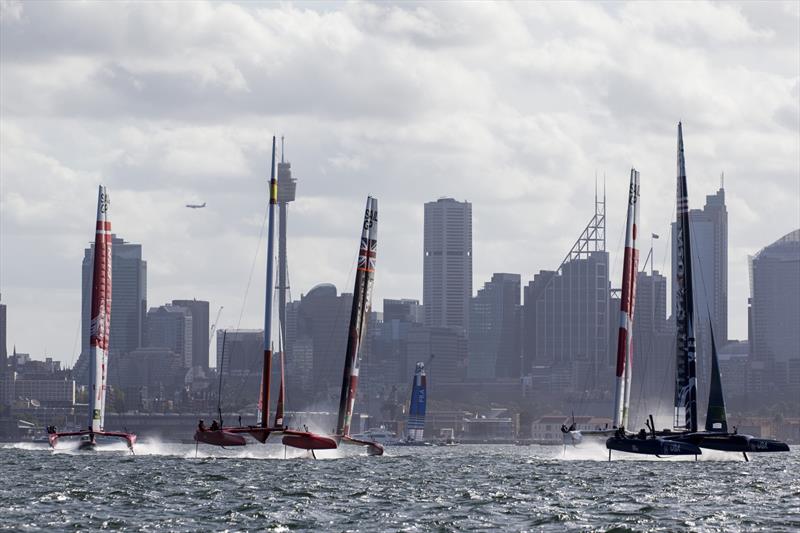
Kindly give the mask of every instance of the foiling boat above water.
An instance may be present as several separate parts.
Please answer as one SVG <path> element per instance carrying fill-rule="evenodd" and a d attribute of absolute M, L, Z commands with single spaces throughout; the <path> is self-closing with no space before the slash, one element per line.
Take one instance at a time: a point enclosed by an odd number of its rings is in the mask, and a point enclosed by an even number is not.
<path fill-rule="evenodd" d="M 91 316 L 89 361 L 90 377 L 89 415 L 87 428 L 73 431 L 59 432 L 53 425 L 48 428 L 48 442 L 54 449 L 61 437 L 79 437 L 79 449 L 95 449 L 99 437 L 106 437 L 124 440 L 132 453 L 137 435 L 126 432 L 106 431 L 104 425 L 110 332 L 112 285 L 112 249 L 111 224 L 107 217 L 110 201 L 105 186 L 100 185 L 98 195 L 91 297 Z"/>
<path fill-rule="evenodd" d="M 646 430 L 641 430 L 635 437 L 621 431 L 606 441 L 610 459 L 612 450 L 639 454 L 666 455 L 671 451 L 679 449 L 681 454 L 701 454 L 701 448 L 742 453 L 748 461 L 747 452 L 772 452 L 789 451 L 788 445 L 780 441 L 739 434 L 728 430 L 727 420 L 713 330 L 711 328 L 711 342 L 712 376 L 709 393 L 708 410 L 704 432 L 698 430 L 696 360 L 694 325 L 694 305 L 692 267 L 692 247 L 682 126 L 679 122 L 678 128 L 677 163 L 677 188 L 676 271 L 673 275 L 677 287 L 676 296 L 677 356 L 674 429 L 657 431 L 651 415 L 648 421 Z"/>
<path fill-rule="evenodd" d="M 618 332 L 615 397 L 612 428 L 602 428 L 583 430 L 576 427 L 574 415 L 571 427 L 562 426 L 564 444 L 578 445 L 587 440 L 600 443 L 617 434 L 625 434 L 625 428 L 628 424 L 632 373 L 633 339 L 633 329 L 637 273 L 639 256 L 637 242 L 639 221 L 640 175 L 638 170 L 631 168 L 627 208 L 625 243 L 622 278 L 620 312 L 620 324 Z"/>
<path fill-rule="evenodd" d="M 206 428 L 200 425 L 194 436 L 195 442 L 224 447 L 247 445 L 246 434 L 265 444 L 271 435 L 281 435 L 283 445 L 309 451 L 338 449 L 343 443 L 365 446 L 369 455 L 383 455 L 383 448 L 379 443 L 350 436 L 350 426 L 354 405 L 359 372 L 360 348 L 366 329 L 366 320 L 370 312 L 377 244 L 377 199 L 368 196 L 363 223 L 355 285 L 337 426 L 336 432 L 332 435 L 319 434 L 308 431 L 288 428 L 284 423 L 285 383 L 283 352 L 280 358 L 280 382 L 274 423 L 270 426 L 270 380 L 273 356 L 271 343 L 273 271 L 275 206 L 278 198 L 278 186 L 275 174 L 276 140 L 273 136 L 268 223 L 264 339 L 264 352 L 261 389 L 259 401 L 260 421 L 258 425 L 246 426 Z"/>
<path fill-rule="evenodd" d="M 384 451 L 383 446 L 376 442 L 351 435 L 350 430 L 355 401 L 360 368 L 361 346 L 367 329 L 367 319 L 370 313 L 376 263 L 378 226 L 378 200 L 368 195 L 365 208 L 353 294 L 353 299 L 343 374 L 336 430 L 334 434 L 329 436 L 322 436 L 306 432 L 297 432 L 285 435 L 282 441 L 285 445 L 308 450 L 329 448 L 315 448 L 322 439 L 335 443 L 334 449 L 344 444 L 365 446 L 369 455 L 382 455 Z"/>

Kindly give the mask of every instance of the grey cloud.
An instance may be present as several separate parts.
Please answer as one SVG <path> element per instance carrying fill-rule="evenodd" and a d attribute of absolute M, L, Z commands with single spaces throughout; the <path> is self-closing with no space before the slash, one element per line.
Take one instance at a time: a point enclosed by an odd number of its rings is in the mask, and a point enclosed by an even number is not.
<path fill-rule="evenodd" d="M 78 271 L 81 251 L 90 238 L 97 181 L 110 185 L 116 232 L 143 244 L 150 271 L 150 302 L 196 296 L 226 307 L 223 324 L 260 324 L 263 258 L 261 250 L 246 305 L 242 301 L 263 220 L 270 135 L 286 134 L 288 158 L 299 181 L 297 202 L 290 207 L 290 262 L 294 296 L 325 280 L 344 290 L 356 245 L 358 220 L 367 192 L 381 198 L 381 240 L 376 297 L 421 297 L 422 203 L 443 195 L 473 201 L 475 222 L 475 288 L 496 271 L 519 271 L 525 281 L 539 270 L 555 268 L 591 215 L 595 172 L 608 179 L 609 250 L 616 265 L 627 171 L 633 164 L 643 172 L 643 228 L 667 235 L 674 195 L 675 122 L 684 119 L 693 207 L 717 188 L 720 170 L 728 175 L 732 250 L 758 250 L 777 221 L 788 230 L 798 225 L 798 86 L 800 58 L 797 14 L 779 4 L 672 4 L 650 11 L 640 4 L 508 3 L 293 4 L 32 2 L 3 4 L 0 30 L 0 280 L 14 335 L 36 355 L 44 342 L 32 327 L 39 313 L 26 294 L 45 275 L 61 310 L 79 299 Z M 71 345 L 77 316 L 53 317 L 47 345 Z M 731 285 L 731 331 L 746 332 L 745 286 Z M 746 277 L 746 265 L 731 254 L 730 276 Z M 207 209 L 191 213 L 182 206 L 189 201 L 208 201 Z"/>

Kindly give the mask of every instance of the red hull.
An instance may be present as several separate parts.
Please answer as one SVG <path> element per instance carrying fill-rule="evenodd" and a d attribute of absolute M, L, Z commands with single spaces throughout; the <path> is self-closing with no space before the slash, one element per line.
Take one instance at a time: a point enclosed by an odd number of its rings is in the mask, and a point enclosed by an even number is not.
<path fill-rule="evenodd" d="M 244 436 L 229 432 L 226 428 L 219 430 L 215 430 L 195 431 L 194 440 L 199 443 L 225 447 L 243 446 L 247 445 Z"/>
<path fill-rule="evenodd" d="M 376 442 L 357 439 L 348 436 L 342 438 L 342 443 L 354 445 L 366 446 L 368 455 L 375 456 L 379 456 L 384 454 L 384 448 L 380 444 Z"/>
<path fill-rule="evenodd" d="M 333 438 L 312 433 L 306 432 L 287 430 L 284 434 L 282 441 L 284 445 L 306 450 L 319 450 L 336 449 L 338 446 L 337 441 Z"/>

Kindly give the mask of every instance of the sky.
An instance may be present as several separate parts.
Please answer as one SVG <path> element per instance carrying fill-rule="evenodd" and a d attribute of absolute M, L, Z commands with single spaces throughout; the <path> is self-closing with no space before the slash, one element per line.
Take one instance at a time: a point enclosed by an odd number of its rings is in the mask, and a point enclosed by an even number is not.
<path fill-rule="evenodd" d="M 57 2 L 0 0 L 0 292 L 8 310 L 8 348 L 73 363 L 79 352 L 81 259 L 93 235 L 98 183 L 107 184 L 112 203 L 110 217 L 115 234 L 142 245 L 148 265 L 148 307 L 187 297 L 210 300 L 213 315 L 223 305 L 219 327 L 262 327 L 265 247 L 259 241 L 266 205 L 271 135 L 286 136 L 285 155 L 299 184 L 289 215 L 289 267 L 293 298 L 326 281 L 349 292 L 366 194 L 380 198 L 380 233 L 374 309 L 381 310 L 383 298 L 422 298 L 422 204 L 444 196 L 473 202 L 474 291 L 496 272 L 521 273 L 524 285 L 541 269 L 556 269 L 592 215 L 596 177 L 606 184 L 611 280 L 619 278 L 630 166 L 641 171 L 641 234 L 662 234 L 655 248 L 655 268 L 669 273 L 669 222 L 674 218 L 676 125 L 683 120 L 691 207 L 702 207 L 706 195 L 716 192 L 724 171 L 729 221 L 729 329 L 731 338 L 747 339 L 748 256 L 800 226 L 800 2 L 458 3 Z M 184 204 L 204 202 L 206 209 L 190 210 Z"/>

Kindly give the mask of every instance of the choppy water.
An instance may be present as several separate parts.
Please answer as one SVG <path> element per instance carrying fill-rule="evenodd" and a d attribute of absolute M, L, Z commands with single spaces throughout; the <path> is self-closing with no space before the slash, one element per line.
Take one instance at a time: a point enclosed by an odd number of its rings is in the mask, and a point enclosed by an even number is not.
<path fill-rule="evenodd" d="M 96 452 L 52 451 L 34 444 L 4 445 L 0 450 L 0 531 L 70 530 L 187 531 L 620 531 L 800 531 L 800 453 L 755 455 L 748 464 L 738 456 L 719 453 L 700 461 L 650 460 L 604 461 L 605 451 L 569 451 L 566 458 L 559 447 L 471 446 L 420 448 L 388 448 L 385 457 L 344 456 L 315 461 L 302 456 L 283 460 L 283 448 L 274 444 L 220 452 L 208 448 L 196 458 L 193 445 L 142 443 L 132 457 L 119 448 Z"/>

